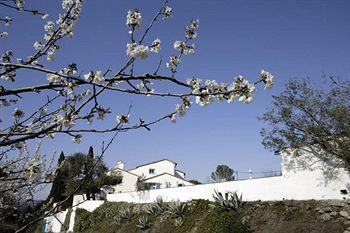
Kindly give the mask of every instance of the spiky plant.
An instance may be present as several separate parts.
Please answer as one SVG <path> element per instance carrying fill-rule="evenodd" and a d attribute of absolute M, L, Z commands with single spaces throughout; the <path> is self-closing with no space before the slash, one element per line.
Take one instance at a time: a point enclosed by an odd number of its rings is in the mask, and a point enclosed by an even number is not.
<path fill-rule="evenodd" d="M 158 196 L 154 201 L 154 205 L 156 208 L 159 214 L 160 214 L 166 211 L 168 205 L 167 204 L 163 199 L 161 196 Z"/>
<path fill-rule="evenodd" d="M 122 221 L 121 217 L 117 215 L 118 216 L 115 216 L 113 220 L 115 220 L 113 222 L 115 223 L 113 224 L 120 225 Z"/>
<path fill-rule="evenodd" d="M 151 204 L 149 204 L 144 206 L 144 210 L 147 214 L 152 215 L 157 215 L 158 213 L 157 209 L 153 203 Z"/>
<path fill-rule="evenodd" d="M 183 218 L 176 218 L 175 217 L 174 222 L 175 227 L 180 228 L 183 224 L 184 221 Z"/>
<path fill-rule="evenodd" d="M 133 216 L 133 214 L 132 207 L 124 206 L 125 207 L 120 207 L 117 212 L 117 216 L 118 216 L 122 219 L 120 220 L 125 220 L 129 221 L 132 220 Z"/>
<path fill-rule="evenodd" d="M 142 215 L 138 220 L 138 224 L 136 226 L 142 230 L 143 230 L 147 229 L 151 227 L 151 224 L 147 215 Z"/>
<path fill-rule="evenodd" d="M 237 193 L 238 192 L 226 192 L 225 195 L 224 195 L 216 190 L 214 190 L 214 192 L 213 196 L 215 204 L 212 206 L 214 206 L 222 210 L 228 211 L 231 210 L 237 211 L 242 205 L 243 204 L 242 197 L 242 193 L 239 197 Z"/>
<path fill-rule="evenodd" d="M 166 204 L 161 196 L 158 196 L 154 201 L 154 203 L 150 204 L 145 206 L 145 211 L 147 214 L 154 215 L 159 215 L 165 212 L 167 208 L 167 202 Z"/>
<path fill-rule="evenodd" d="M 175 218 L 183 218 L 185 214 L 187 205 L 186 203 L 183 203 L 179 201 L 174 201 L 170 203 L 169 202 L 166 212 L 170 217 Z"/>

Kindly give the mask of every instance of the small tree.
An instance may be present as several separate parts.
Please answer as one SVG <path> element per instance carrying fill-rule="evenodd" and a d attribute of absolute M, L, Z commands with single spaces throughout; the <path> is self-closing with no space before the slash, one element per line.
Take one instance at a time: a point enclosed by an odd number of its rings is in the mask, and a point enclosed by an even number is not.
<path fill-rule="evenodd" d="M 67 196 L 75 190 L 78 189 L 75 193 L 82 194 L 86 194 L 88 199 L 95 199 L 94 194 L 98 193 L 103 186 L 115 185 L 121 182 L 121 176 L 110 176 L 106 174 L 108 170 L 102 160 L 98 160 L 93 157 L 93 150 L 91 146 L 87 155 L 82 153 L 76 153 L 71 156 L 67 157 L 67 161 L 64 165 L 64 170 L 67 170 L 68 176 L 69 177 L 65 182 L 65 195 Z M 84 182 L 81 181 L 84 179 Z"/>
<path fill-rule="evenodd" d="M 62 151 L 58 160 L 57 166 L 58 166 L 57 170 L 56 171 L 55 177 L 53 181 L 52 186 L 50 193 L 47 199 L 53 202 L 57 202 L 60 201 L 64 199 L 64 185 L 68 176 L 68 175 L 62 168 L 65 158 L 63 151 Z"/>
<path fill-rule="evenodd" d="M 187 181 L 189 181 L 189 182 L 195 185 L 202 184 L 200 181 L 193 179 Z"/>
<path fill-rule="evenodd" d="M 226 165 L 218 165 L 215 172 L 212 172 L 211 177 L 211 179 L 215 182 L 220 182 L 231 181 L 235 180 L 234 173 L 233 169 L 232 169 Z"/>
<path fill-rule="evenodd" d="M 279 151 L 288 148 L 296 149 L 305 146 L 315 145 L 325 153 L 320 152 L 319 157 L 325 160 L 336 158 L 349 169 L 350 165 L 350 82 L 339 82 L 332 78 L 332 85 L 325 85 L 318 88 L 314 87 L 308 79 L 298 80 L 292 80 L 287 83 L 284 91 L 278 96 L 273 96 L 273 102 L 272 106 L 260 119 L 266 122 L 268 126 L 262 129 L 261 134 L 263 137 L 263 145 L 268 149 Z"/>

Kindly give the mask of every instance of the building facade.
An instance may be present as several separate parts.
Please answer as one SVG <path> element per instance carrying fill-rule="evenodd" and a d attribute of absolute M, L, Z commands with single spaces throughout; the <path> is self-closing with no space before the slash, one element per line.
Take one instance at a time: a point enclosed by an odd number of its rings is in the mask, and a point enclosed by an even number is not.
<path fill-rule="evenodd" d="M 108 189 L 106 189 L 108 193 L 121 193 L 128 192 L 139 191 L 143 189 L 157 189 L 175 187 L 188 186 L 193 184 L 185 179 L 185 172 L 177 169 L 177 163 L 172 161 L 168 159 L 163 159 L 141 165 L 140 165 L 132 169 L 125 169 L 125 163 L 122 161 L 118 161 L 116 167 L 107 174 L 121 176 L 122 180 L 121 184 L 115 185 Z"/>

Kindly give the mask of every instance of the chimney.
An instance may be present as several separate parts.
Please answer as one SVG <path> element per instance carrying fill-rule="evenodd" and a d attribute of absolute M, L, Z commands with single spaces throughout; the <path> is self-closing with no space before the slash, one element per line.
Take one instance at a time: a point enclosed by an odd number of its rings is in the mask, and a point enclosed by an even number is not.
<path fill-rule="evenodd" d="M 125 166 L 125 162 L 121 160 L 119 160 L 118 162 L 117 160 L 116 167 L 117 168 L 124 170 Z"/>

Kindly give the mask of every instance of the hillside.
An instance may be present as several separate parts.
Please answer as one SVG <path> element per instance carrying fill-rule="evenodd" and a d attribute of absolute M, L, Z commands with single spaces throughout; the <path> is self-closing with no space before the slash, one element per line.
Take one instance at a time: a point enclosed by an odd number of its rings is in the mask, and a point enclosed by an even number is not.
<path fill-rule="evenodd" d="M 300 233 L 304 232 L 311 233 L 349 233 L 345 230 L 350 228 L 350 202 L 342 201 L 294 201 L 272 202 L 251 202 L 245 203 L 236 211 L 224 211 L 212 206 L 214 204 L 205 200 L 194 200 L 185 204 L 182 210 L 177 210 L 177 215 L 167 213 L 159 214 L 146 214 L 147 205 L 133 205 L 125 203 L 106 203 L 101 206 L 91 213 L 82 209 L 78 209 L 76 217 L 75 232 L 82 232 L 91 233 L 95 232 L 116 233 L 131 233 L 135 232 L 160 233 L 178 233 L 182 232 L 201 233 L 216 233 L 234 232 L 243 233 L 247 232 L 266 233 L 292 233 L 296 232 Z M 182 220 L 178 217 L 183 213 Z M 133 213 L 128 213 L 127 209 L 131 210 Z M 140 220 L 140 216 L 147 216 L 142 219 Z"/>

